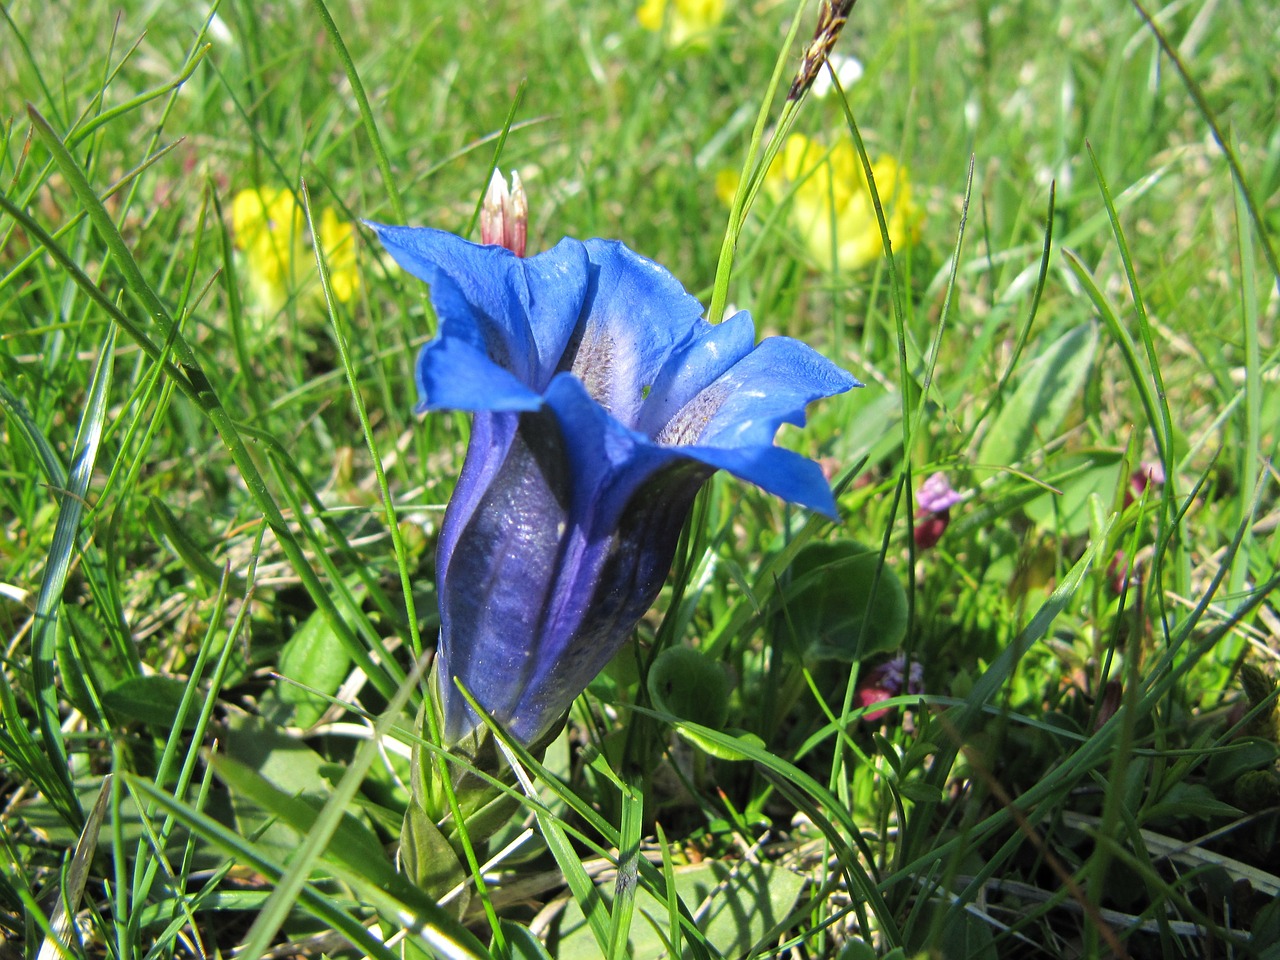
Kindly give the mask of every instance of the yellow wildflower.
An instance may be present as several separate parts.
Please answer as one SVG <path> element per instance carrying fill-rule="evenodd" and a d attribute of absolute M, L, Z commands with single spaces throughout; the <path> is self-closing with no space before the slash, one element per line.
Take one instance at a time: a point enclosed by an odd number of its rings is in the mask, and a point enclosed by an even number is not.
<path fill-rule="evenodd" d="M 833 262 L 840 270 L 853 271 L 872 263 L 883 255 L 883 245 L 871 195 L 858 154 L 850 138 L 843 138 L 830 150 L 800 134 L 791 134 L 766 174 L 764 188 L 776 202 L 788 202 L 790 226 L 800 235 L 816 263 L 829 268 Z M 891 243 L 895 252 L 918 233 L 919 212 L 913 204 L 907 170 L 889 155 L 871 162 L 877 190 L 884 210 Z M 723 175 L 717 179 L 717 194 L 731 200 L 737 179 Z"/>
<path fill-rule="evenodd" d="M 322 213 L 319 226 L 319 240 L 329 272 L 331 286 L 334 296 L 341 302 L 349 302 L 359 289 L 359 276 L 356 259 L 356 228 L 354 223 L 340 220 L 333 210 L 326 208 Z"/>
<path fill-rule="evenodd" d="M 715 27 L 722 21 L 725 11 L 725 0 L 644 0 L 637 13 L 637 20 L 643 28 L 652 31 L 664 31 L 664 41 L 669 47 L 676 48 L 687 45 L 706 46 Z"/>
<path fill-rule="evenodd" d="M 303 212 L 288 189 L 241 190 L 235 197 L 232 206 L 232 220 L 235 246 L 244 253 L 245 272 L 257 303 L 270 313 L 281 308 L 297 285 L 298 270 L 305 264 Z"/>
<path fill-rule="evenodd" d="M 232 202 L 232 220 L 235 247 L 243 253 L 244 271 L 257 306 L 267 313 L 275 313 L 314 276 L 314 259 L 306 243 L 304 212 L 291 191 L 283 189 L 252 189 L 239 192 Z M 319 228 L 320 242 L 328 263 L 333 291 L 340 301 L 347 302 L 354 296 L 359 284 L 355 253 L 355 226 L 340 220 L 330 208 L 321 213 Z"/>

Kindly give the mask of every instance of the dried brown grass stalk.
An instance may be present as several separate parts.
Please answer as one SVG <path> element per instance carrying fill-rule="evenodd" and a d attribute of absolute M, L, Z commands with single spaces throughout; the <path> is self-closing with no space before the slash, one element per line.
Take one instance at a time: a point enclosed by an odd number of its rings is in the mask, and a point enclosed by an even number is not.
<path fill-rule="evenodd" d="M 826 62 L 845 25 L 856 0 L 823 0 L 820 7 L 818 22 L 813 38 L 806 47 L 802 60 L 787 97 L 788 102 L 799 100 L 811 86 Z"/>

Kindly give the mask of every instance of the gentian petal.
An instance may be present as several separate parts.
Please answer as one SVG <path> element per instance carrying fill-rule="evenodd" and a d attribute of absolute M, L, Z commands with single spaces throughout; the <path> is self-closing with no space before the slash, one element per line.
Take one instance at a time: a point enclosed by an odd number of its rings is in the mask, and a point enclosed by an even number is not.
<path fill-rule="evenodd" d="M 394 227 L 370 222 L 382 243 L 401 267 L 430 285 L 432 302 L 441 323 L 441 338 L 460 338 L 486 353 L 496 363 L 536 390 L 543 390 L 556 370 L 577 321 L 589 278 L 586 250 L 580 242 L 567 238 L 554 248 L 532 258 L 521 258 L 503 247 L 478 245 L 451 234 L 429 228 Z"/>
<path fill-rule="evenodd" d="M 704 395 L 718 398 L 718 405 L 696 437 L 698 445 L 734 447 L 753 445 L 769 446 L 782 423 L 804 425 L 806 404 L 816 399 L 843 392 L 859 384 L 851 375 L 798 341 L 784 337 L 771 337 L 759 343 L 754 350 L 708 387 Z"/>
<path fill-rule="evenodd" d="M 465 340 L 451 338 L 434 341 L 421 351 L 416 369 L 416 382 L 420 399 L 415 409 L 420 413 L 436 410 L 497 411 L 529 411 L 539 409 L 543 401 L 538 392 L 529 388 L 520 378 L 492 361 L 484 352 Z"/>
<path fill-rule="evenodd" d="M 484 456 L 480 473 L 469 479 L 464 468 L 465 502 L 450 501 L 439 545 L 438 574 L 442 627 L 438 659 L 443 666 L 440 694 L 445 710 L 446 737 L 455 741 L 475 726 L 475 717 L 447 678 L 455 676 L 499 719 L 513 728 L 529 672 L 537 666 L 542 622 L 555 572 L 560 566 L 561 541 L 567 526 L 565 505 L 571 480 L 558 450 L 559 434 L 549 412 L 485 416 L 505 428 L 522 423 L 505 445 L 490 449 L 499 456 Z M 518 735 L 537 732 L 523 728 Z"/>
<path fill-rule="evenodd" d="M 827 480 L 818 464 L 790 450 L 773 446 L 763 447 L 717 448 L 694 446 L 679 449 L 684 456 L 726 471 L 788 501 L 822 514 L 833 520 L 837 519 L 836 504 Z"/>

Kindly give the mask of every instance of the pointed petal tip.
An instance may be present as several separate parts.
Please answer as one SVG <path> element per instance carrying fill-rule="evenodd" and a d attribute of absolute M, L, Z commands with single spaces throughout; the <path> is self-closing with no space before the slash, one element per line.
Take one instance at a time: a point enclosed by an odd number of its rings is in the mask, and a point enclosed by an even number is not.
<path fill-rule="evenodd" d="M 822 516 L 835 523 L 841 522 L 836 499 L 829 485 L 824 479 L 821 484 L 815 483 L 808 485 L 804 489 L 785 499 L 811 512 Z"/>

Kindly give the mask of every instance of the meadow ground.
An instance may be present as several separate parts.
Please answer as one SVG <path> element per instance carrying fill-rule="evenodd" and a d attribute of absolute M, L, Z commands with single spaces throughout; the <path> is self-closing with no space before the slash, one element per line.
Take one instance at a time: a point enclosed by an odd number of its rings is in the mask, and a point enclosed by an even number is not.
<path fill-rule="evenodd" d="M 0 956 L 155 958 L 228 955 L 866 957 L 1280 957 L 1280 673 L 1277 311 L 1280 307 L 1280 8 L 1264 0 L 1142 5 L 1111 0 L 861 0 L 837 44 L 843 87 L 785 100 L 819 10 L 780 0 L 733 1 L 705 30 L 627 3 L 282 2 L 17 3 L 0 5 L 0 617 Z M 478 203 L 495 165 L 525 180 L 531 254 L 567 236 L 617 238 L 669 268 L 718 318 L 726 304 L 752 312 L 759 333 L 801 337 L 867 385 L 819 404 L 779 442 L 823 462 L 838 490 L 838 524 L 720 475 L 702 493 L 662 596 L 541 759 L 520 753 L 528 781 L 495 823 L 408 832 L 401 873 L 395 859 L 421 758 L 432 758 L 415 670 L 436 638 L 435 542 L 467 441 L 464 414 L 414 415 L 413 357 L 437 328 L 423 285 L 391 264 L 360 219 L 438 227 L 476 238 Z M 740 217 L 734 187 L 756 184 L 755 203 Z M 864 185 L 873 170 L 883 221 Z"/>

